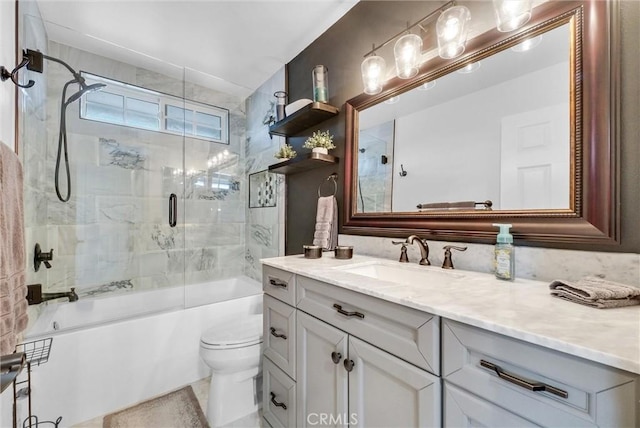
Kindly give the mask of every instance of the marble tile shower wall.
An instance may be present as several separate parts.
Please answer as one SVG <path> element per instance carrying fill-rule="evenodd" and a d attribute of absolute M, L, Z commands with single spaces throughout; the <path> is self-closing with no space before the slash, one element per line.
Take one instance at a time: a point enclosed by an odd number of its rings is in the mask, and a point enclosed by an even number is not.
<path fill-rule="evenodd" d="M 187 82 L 189 71 L 176 67 L 163 74 L 139 68 L 55 43 L 49 43 L 50 55 L 63 59 L 75 68 L 165 93 L 226 108 L 230 118 L 230 144 L 226 145 L 79 119 L 79 103 L 72 103 L 67 110 L 67 123 L 72 182 L 72 200 L 64 204 L 58 201 L 53 186 L 58 135 L 59 99 L 62 87 L 69 77 L 65 69 L 48 67 L 46 162 L 41 170 L 43 179 L 38 185 L 46 190 L 35 197 L 34 205 L 45 205 L 47 230 L 46 247 L 55 249 L 54 268 L 48 271 L 47 290 L 60 290 L 76 287 L 81 296 L 114 291 L 138 290 L 202 282 L 236 276 L 244 272 L 246 182 L 244 168 L 245 113 L 242 99 Z M 172 228 L 168 225 L 168 197 L 172 192 L 179 196 L 178 227 Z M 215 190 L 208 184 L 222 175 L 232 183 L 229 190 Z M 216 167 L 209 161 L 216 158 Z"/>
<path fill-rule="evenodd" d="M 246 101 L 247 109 L 246 168 L 247 174 L 265 170 L 269 165 L 279 162 L 274 158 L 274 154 L 285 142 L 285 138 L 277 136 L 269 137 L 268 128 L 271 121 L 275 116 L 275 103 L 274 92 L 285 89 L 285 75 L 283 67 L 251 95 Z M 247 220 L 245 262 L 245 275 L 261 280 L 261 267 L 259 259 L 278 256 L 284 254 L 284 232 L 285 179 L 283 175 L 276 174 L 276 207 L 247 208 Z"/>

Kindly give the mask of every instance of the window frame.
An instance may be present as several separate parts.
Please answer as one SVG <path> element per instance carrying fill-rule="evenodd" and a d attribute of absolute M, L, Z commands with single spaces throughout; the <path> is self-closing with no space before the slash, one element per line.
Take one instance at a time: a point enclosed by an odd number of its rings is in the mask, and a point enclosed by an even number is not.
<path fill-rule="evenodd" d="M 137 129 L 145 131 L 158 132 L 222 144 L 229 145 L 229 110 L 221 107 L 179 97 L 102 76 L 82 71 L 80 73 L 85 79 L 88 85 L 99 83 L 107 84 L 107 88 L 103 89 L 106 93 L 123 96 L 123 123 L 118 123 L 93 117 L 87 117 L 87 96 L 81 96 L 79 114 L 80 119 Z M 167 106 L 178 108 L 184 111 L 189 110 L 193 111 L 194 119 L 200 113 L 220 117 L 220 139 L 213 138 L 186 132 L 167 129 L 167 120 L 177 118 L 167 115 Z M 134 111 L 126 108 L 128 99 L 133 99 L 158 105 L 158 129 L 151 129 L 134 125 L 126 122 L 127 114 Z M 195 121 L 187 122 L 183 114 L 183 124 L 191 123 L 195 125 Z M 194 132 L 198 129 L 194 126 Z"/>

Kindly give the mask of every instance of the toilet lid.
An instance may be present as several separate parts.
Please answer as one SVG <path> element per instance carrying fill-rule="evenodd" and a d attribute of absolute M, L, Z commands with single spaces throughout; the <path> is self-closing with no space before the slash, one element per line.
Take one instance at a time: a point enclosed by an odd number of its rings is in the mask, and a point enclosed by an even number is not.
<path fill-rule="evenodd" d="M 201 342 L 206 345 L 212 347 L 225 347 L 242 345 L 247 346 L 258 343 L 262 341 L 263 323 L 263 318 L 261 314 L 250 315 L 238 320 L 233 320 L 219 324 L 205 331 L 201 337 Z"/>

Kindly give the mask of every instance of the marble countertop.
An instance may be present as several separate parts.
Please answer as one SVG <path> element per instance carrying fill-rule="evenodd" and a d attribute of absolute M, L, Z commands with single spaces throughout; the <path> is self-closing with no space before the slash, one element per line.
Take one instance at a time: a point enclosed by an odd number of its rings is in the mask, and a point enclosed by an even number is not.
<path fill-rule="evenodd" d="M 261 259 L 263 264 L 329 283 L 341 287 L 474 326 L 634 373 L 640 374 L 640 305 L 613 309 L 597 309 L 559 299 L 551 296 L 546 282 L 522 279 L 517 279 L 513 282 L 502 281 L 489 274 L 459 270 L 447 270 L 432 266 L 420 266 L 416 263 L 409 264 L 371 257 L 357 255 L 348 260 L 335 259 L 332 253 L 325 253 L 321 259 L 306 259 L 301 255 Z M 419 269 L 433 273 L 437 280 L 411 284 L 403 284 L 366 277 L 342 269 L 378 262 L 404 269 Z"/>

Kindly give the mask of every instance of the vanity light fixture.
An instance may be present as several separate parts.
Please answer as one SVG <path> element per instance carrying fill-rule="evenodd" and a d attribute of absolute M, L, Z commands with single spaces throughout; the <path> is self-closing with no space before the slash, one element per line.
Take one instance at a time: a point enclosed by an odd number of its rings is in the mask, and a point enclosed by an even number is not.
<path fill-rule="evenodd" d="M 468 74 L 473 72 L 480 68 L 481 63 L 479 62 L 475 62 L 468 64 L 464 67 L 456 71 L 459 73 L 464 74 Z"/>
<path fill-rule="evenodd" d="M 515 52 L 525 52 L 531 50 L 536 47 L 541 43 L 542 39 L 542 35 L 540 35 L 533 38 L 530 38 L 525 40 L 517 45 L 514 46 L 510 49 Z"/>
<path fill-rule="evenodd" d="M 373 44 L 373 49 L 364 55 L 365 58 L 361 65 L 361 72 L 365 93 L 371 95 L 379 94 L 383 88 L 384 80 L 386 76 L 386 63 L 382 57 L 376 55 L 376 51 L 398 38 L 394 46 L 394 54 L 397 71 L 397 76 L 402 79 L 410 79 L 418 74 L 421 58 L 422 38 L 415 34 L 409 33 L 414 27 L 419 26 L 422 31 L 426 31 L 423 25 L 426 21 L 450 8 L 454 8 L 454 1 L 449 1 L 421 19 L 387 40 L 377 47 Z"/>
<path fill-rule="evenodd" d="M 458 57 L 464 52 L 469 28 L 469 23 L 471 16 L 469 9 L 464 6 L 454 6 L 444 11 L 437 20 L 436 28 L 439 56 L 444 59 L 452 59 Z"/>
<path fill-rule="evenodd" d="M 531 0 L 493 0 L 494 10 L 496 18 L 496 23 L 497 29 L 501 32 L 509 32 L 520 28 L 526 24 L 531 18 L 532 2 Z"/>

